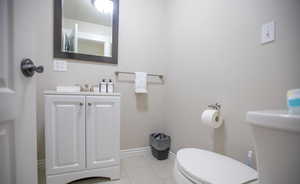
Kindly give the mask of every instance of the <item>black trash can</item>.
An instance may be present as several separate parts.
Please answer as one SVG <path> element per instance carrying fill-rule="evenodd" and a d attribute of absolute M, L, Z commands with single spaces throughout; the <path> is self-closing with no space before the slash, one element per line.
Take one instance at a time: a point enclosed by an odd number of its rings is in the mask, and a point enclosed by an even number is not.
<path fill-rule="evenodd" d="M 168 156 L 170 149 L 171 137 L 162 133 L 154 133 L 150 135 L 150 143 L 152 154 L 153 156 L 159 160 L 165 160 L 169 157 Z"/>

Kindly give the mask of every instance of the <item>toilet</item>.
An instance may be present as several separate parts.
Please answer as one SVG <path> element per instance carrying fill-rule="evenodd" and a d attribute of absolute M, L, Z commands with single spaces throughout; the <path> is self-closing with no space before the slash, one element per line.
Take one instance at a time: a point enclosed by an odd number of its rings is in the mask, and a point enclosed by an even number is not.
<path fill-rule="evenodd" d="M 186 148 L 178 151 L 175 162 L 174 173 L 176 184 L 252 184 L 257 183 L 258 176 L 257 171 L 240 162 L 228 157 L 219 154 L 204 150 L 193 148 Z"/>

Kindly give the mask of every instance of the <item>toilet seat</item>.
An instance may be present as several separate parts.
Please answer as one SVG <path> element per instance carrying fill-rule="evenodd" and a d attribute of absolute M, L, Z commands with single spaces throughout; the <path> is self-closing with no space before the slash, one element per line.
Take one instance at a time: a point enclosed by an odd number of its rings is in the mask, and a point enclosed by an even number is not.
<path fill-rule="evenodd" d="M 256 171 L 242 163 L 228 157 L 212 152 L 199 149 L 191 148 L 187 148 L 178 151 L 176 158 L 176 163 L 175 170 L 183 175 L 186 179 L 192 181 L 189 183 L 204 184 L 208 183 L 211 184 L 239 184 L 248 183 L 257 180 L 258 176 Z"/>

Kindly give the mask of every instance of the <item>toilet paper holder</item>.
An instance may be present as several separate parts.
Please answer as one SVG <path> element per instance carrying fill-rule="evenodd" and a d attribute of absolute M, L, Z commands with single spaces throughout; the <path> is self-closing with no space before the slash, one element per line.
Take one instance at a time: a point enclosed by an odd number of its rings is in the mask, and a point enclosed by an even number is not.
<path fill-rule="evenodd" d="M 208 107 L 218 111 L 218 116 L 216 117 L 216 121 L 220 121 L 219 120 L 223 121 L 221 118 L 220 109 L 221 111 L 221 105 L 218 103 L 214 104 L 212 104 L 208 105 Z"/>
<path fill-rule="evenodd" d="M 207 105 L 209 106 L 207 107 L 220 111 L 221 107 L 222 106 L 218 103 L 214 104 Z"/>

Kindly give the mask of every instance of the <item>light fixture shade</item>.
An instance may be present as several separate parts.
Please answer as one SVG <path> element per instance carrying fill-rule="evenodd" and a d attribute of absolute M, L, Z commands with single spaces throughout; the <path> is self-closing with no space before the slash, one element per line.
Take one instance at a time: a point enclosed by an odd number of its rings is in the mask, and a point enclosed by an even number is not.
<path fill-rule="evenodd" d="M 92 0 L 92 3 L 95 8 L 101 13 L 108 14 L 112 14 L 113 12 L 113 1 L 111 0 Z"/>

